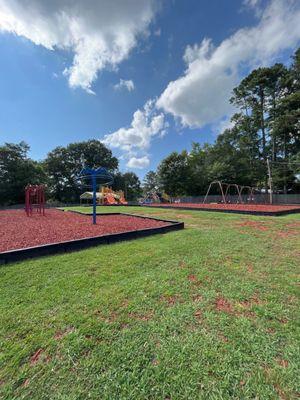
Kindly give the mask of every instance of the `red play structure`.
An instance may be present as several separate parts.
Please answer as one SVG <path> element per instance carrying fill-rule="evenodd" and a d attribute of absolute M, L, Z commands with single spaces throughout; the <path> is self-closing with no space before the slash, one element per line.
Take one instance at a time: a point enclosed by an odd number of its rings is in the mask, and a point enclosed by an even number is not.
<path fill-rule="evenodd" d="M 25 189 L 25 209 L 27 216 L 31 216 L 33 212 L 33 209 L 36 209 L 37 213 L 42 214 L 40 215 L 45 215 L 45 186 L 43 185 L 27 185 Z"/>

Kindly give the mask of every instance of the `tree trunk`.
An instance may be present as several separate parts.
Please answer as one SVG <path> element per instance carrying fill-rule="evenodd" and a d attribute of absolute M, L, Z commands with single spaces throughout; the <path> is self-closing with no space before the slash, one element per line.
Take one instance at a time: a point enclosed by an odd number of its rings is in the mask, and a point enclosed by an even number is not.
<path fill-rule="evenodd" d="M 261 88 L 260 91 L 260 106 L 261 122 L 262 142 L 262 153 L 263 159 L 266 165 L 267 160 L 266 147 L 266 134 L 264 116 L 264 95 L 263 88 Z M 265 178 L 265 187 L 267 190 L 268 186 L 268 176 L 266 173 Z"/>

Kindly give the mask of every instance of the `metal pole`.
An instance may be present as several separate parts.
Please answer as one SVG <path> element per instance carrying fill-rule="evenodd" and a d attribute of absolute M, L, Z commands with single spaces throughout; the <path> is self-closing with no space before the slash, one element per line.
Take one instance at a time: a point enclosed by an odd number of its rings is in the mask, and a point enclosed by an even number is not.
<path fill-rule="evenodd" d="M 203 204 L 206 202 L 208 195 L 212 185 L 212 184 L 211 182 L 206 193 L 205 197 L 203 201 Z"/>
<path fill-rule="evenodd" d="M 267 158 L 267 162 L 268 174 L 269 179 L 270 195 L 270 204 L 273 204 L 273 194 L 272 181 L 271 170 L 270 165 L 269 158 Z"/>
<path fill-rule="evenodd" d="M 93 196 L 93 224 L 96 224 L 96 189 L 97 191 L 96 182 L 96 175 L 94 174 L 92 174 L 92 180 Z"/>
<path fill-rule="evenodd" d="M 220 181 L 217 181 L 218 185 L 219 184 L 221 190 L 222 198 L 225 205 L 226 203 L 226 197 L 229 186 L 228 184 L 224 183 L 224 184 Z M 227 185 L 226 186 L 226 193 L 224 196 L 223 185 Z"/>

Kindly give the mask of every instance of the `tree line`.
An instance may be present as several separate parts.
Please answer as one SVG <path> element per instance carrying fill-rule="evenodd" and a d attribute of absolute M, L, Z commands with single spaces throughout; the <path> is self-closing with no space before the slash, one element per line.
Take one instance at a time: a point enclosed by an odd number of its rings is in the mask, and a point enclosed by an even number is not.
<path fill-rule="evenodd" d="M 0 205 L 20 204 L 24 202 L 24 189 L 27 184 L 43 184 L 47 185 L 47 201 L 57 201 L 65 203 L 78 203 L 80 195 L 84 190 L 78 183 L 78 175 L 83 166 L 92 168 L 102 166 L 106 168 L 113 175 L 114 179 L 112 187 L 117 190 L 124 190 L 127 200 L 135 200 L 141 193 L 141 184 L 137 175 L 131 172 L 121 173 L 118 169 L 118 160 L 107 147 L 98 140 L 89 140 L 84 142 L 72 143 L 65 147 L 60 146 L 50 151 L 45 159 L 39 162 L 31 159 L 28 155 L 30 149 L 29 145 L 23 142 L 17 144 L 11 143 L 6 143 L 0 147 Z M 84 189 L 89 192 L 89 187 Z"/>
<path fill-rule="evenodd" d="M 232 96 L 229 100 L 236 110 L 231 119 L 231 127 L 222 132 L 213 144 L 205 144 L 193 143 L 191 151 L 173 152 L 160 162 L 156 171 L 150 171 L 145 177 L 143 184 L 145 193 L 155 190 L 164 191 L 173 196 L 194 195 L 204 195 L 210 182 L 216 180 L 267 189 L 269 184 L 267 162 L 270 164 L 271 174 L 274 191 L 285 193 L 300 192 L 300 48 L 293 55 L 290 66 L 279 63 L 269 67 L 255 69 L 234 88 Z"/>

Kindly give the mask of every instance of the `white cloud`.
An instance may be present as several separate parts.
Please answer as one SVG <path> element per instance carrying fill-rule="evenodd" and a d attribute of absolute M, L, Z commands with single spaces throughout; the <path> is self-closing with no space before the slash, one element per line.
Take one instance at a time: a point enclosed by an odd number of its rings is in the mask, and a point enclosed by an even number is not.
<path fill-rule="evenodd" d="M 112 148 L 118 148 L 125 151 L 130 152 L 138 150 L 146 150 L 150 147 L 150 142 L 154 137 L 163 135 L 167 126 L 163 113 L 158 113 L 154 107 L 155 103 L 154 100 L 148 100 L 142 109 L 138 109 L 133 115 L 133 118 L 130 126 L 126 128 L 122 128 L 110 134 L 105 135 L 102 142 Z"/>
<path fill-rule="evenodd" d="M 65 69 L 64 73 L 68 78 L 71 87 L 80 87 L 93 94 L 91 86 L 100 71 L 106 68 L 116 68 L 118 64 L 128 57 L 130 52 L 136 44 L 139 35 L 147 33 L 147 28 L 154 16 L 155 8 L 155 0 L 51 0 L 0 0 L 0 30 L 10 32 L 28 39 L 37 45 L 41 45 L 50 50 L 61 49 L 74 52 L 73 64 Z"/>
<path fill-rule="evenodd" d="M 150 162 L 150 160 L 148 156 L 144 156 L 139 158 L 137 158 L 133 156 L 133 157 L 130 158 L 126 165 L 127 167 L 137 169 L 143 169 L 149 166 Z"/>
<path fill-rule="evenodd" d="M 140 169 L 145 168 L 150 164 L 149 156 L 144 154 L 148 149 L 152 140 L 156 137 L 163 137 L 165 134 L 169 124 L 165 121 L 164 114 L 157 111 L 155 107 L 155 100 L 148 100 L 142 109 L 138 109 L 133 115 L 132 121 L 129 127 L 125 128 L 124 127 L 110 134 L 105 135 L 101 141 L 106 145 L 112 148 L 117 148 L 125 152 L 127 152 L 121 157 L 128 160 L 126 165 L 131 168 L 136 168 Z"/>
<path fill-rule="evenodd" d="M 132 80 L 128 80 L 120 79 L 119 83 L 113 86 L 115 90 L 120 90 L 125 89 L 129 91 L 129 92 L 134 90 L 135 88 L 134 82 Z"/>
<path fill-rule="evenodd" d="M 183 76 L 174 81 L 170 82 L 157 101 L 157 107 L 179 119 L 184 126 L 195 127 L 200 127 L 210 123 L 216 123 L 232 113 L 232 109 L 228 101 L 232 90 L 246 71 L 259 65 L 269 64 L 283 50 L 296 47 L 300 39 L 300 2 L 291 0 L 272 0 L 262 13 L 259 22 L 255 27 L 241 29 L 218 45 L 215 49 L 209 39 L 204 39 L 201 44 L 187 47 L 184 56 L 187 68 Z M 257 6 L 258 1 L 249 1 L 247 2 Z"/>

